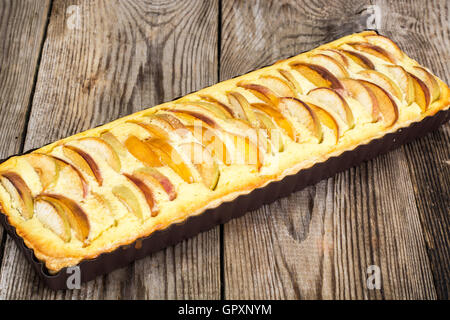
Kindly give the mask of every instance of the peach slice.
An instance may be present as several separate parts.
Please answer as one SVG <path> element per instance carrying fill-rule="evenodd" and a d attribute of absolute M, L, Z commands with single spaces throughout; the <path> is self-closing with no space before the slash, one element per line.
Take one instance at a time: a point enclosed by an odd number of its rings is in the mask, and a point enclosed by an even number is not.
<path fill-rule="evenodd" d="M 338 79 L 329 71 L 325 68 L 321 66 L 299 62 L 291 63 L 291 67 L 297 71 L 309 81 L 318 87 L 331 87 L 337 89 L 342 87 Z"/>
<path fill-rule="evenodd" d="M 123 204 L 128 211 L 136 216 L 141 223 L 143 223 L 144 217 L 141 206 L 140 207 L 139 201 L 135 194 L 131 189 L 124 185 L 120 185 L 113 187 L 112 192 L 115 197 Z"/>
<path fill-rule="evenodd" d="M 34 204 L 33 199 L 31 191 L 21 176 L 14 172 L 2 172 L 0 175 L 0 183 L 8 193 L 11 199 L 12 205 L 21 215 L 25 220 L 33 218 Z"/>
<path fill-rule="evenodd" d="M 193 183 L 195 179 L 190 169 L 186 164 L 181 156 L 170 144 L 163 140 L 159 139 L 149 139 L 151 140 L 146 140 L 146 144 L 158 155 L 160 162 L 164 163 L 168 166 L 183 179 L 186 183 Z"/>
<path fill-rule="evenodd" d="M 76 166 L 80 168 L 85 173 L 95 179 L 100 186 L 102 186 L 103 180 L 100 170 L 97 164 L 94 160 L 89 154 L 82 150 L 76 147 L 69 145 L 63 145 L 63 151 L 64 155 Z"/>
<path fill-rule="evenodd" d="M 244 120 L 248 120 L 251 125 L 256 128 L 259 127 L 259 122 L 254 113 L 249 103 L 245 97 L 241 94 L 238 92 L 227 92 L 227 96 L 230 104 L 233 108 L 235 110 L 239 110 L 240 117 L 239 118 Z M 241 117 L 241 116 L 243 112 L 243 117 Z"/>
<path fill-rule="evenodd" d="M 349 62 L 347 57 L 336 49 L 321 49 L 319 52 L 322 54 L 324 54 L 333 58 L 339 62 L 340 64 L 346 68 L 349 66 Z"/>
<path fill-rule="evenodd" d="M 284 149 L 284 145 L 283 140 L 278 128 L 275 124 L 273 118 L 269 117 L 266 113 L 258 110 L 257 111 L 256 109 L 255 114 L 258 118 L 262 126 L 266 131 L 267 135 L 271 142 L 271 146 L 278 152 L 282 152 Z"/>
<path fill-rule="evenodd" d="M 289 84 L 292 90 L 295 92 L 295 96 L 296 96 L 303 93 L 303 91 L 300 85 L 290 71 L 282 69 L 278 69 L 278 71 L 286 80 Z"/>
<path fill-rule="evenodd" d="M 217 163 L 213 158 L 206 148 L 200 144 L 195 142 L 188 143 L 180 144 L 180 149 L 190 158 L 191 162 L 197 170 L 201 177 L 204 185 L 211 190 L 215 190 L 217 186 L 219 180 L 220 174 L 219 167 Z"/>
<path fill-rule="evenodd" d="M 269 104 L 276 106 L 278 103 L 278 98 L 277 94 L 270 89 L 265 86 L 258 84 L 240 82 L 236 85 L 250 91 L 251 92 L 259 99 Z"/>
<path fill-rule="evenodd" d="M 371 60 L 365 56 L 357 52 L 346 50 L 340 50 L 342 53 L 364 69 L 375 69 L 375 67 Z"/>
<path fill-rule="evenodd" d="M 82 138 L 77 141 L 79 145 L 88 149 L 89 150 L 96 150 L 96 154 L 102 157 L 110 167 L 117 172 L 120 172 L 121 168 L 121 163 L 120 159 L 118 155 L 110 145 L 105 142 L 101 138 L 93 137 Z"/>
<path fill-rule="evenodd" d="M 323 140 L 323 134 L 321 125 L 317 116 L 311 108 L 304 102 L 296 98 L 286 97 L 280 99 L 280 108 L 284 108 L 301 124 L 315 137 L 318 139 L 319 143 Z"/>
<path fill-rule="evenodd" d="M 388 92 L 393 96 L 400 100 L 402 100 L 402 94 L 401 90 L 398 85 L 385 75 L 377 71 L 373 70 L 363 70 L 358 73 L 362 76 L 367 80 L 376 84 Z"/>
<path fill-rule="evenodd" d="M 69 221 L 66 215 L 64 210 L 58 210 L 52 202 L 47 201 L 43 199 L 37 199 L 34 203 L 34 213 L 37 218 L 43 225 L 54 233 L 65 242 L 69 242 L 71 239 L 71 230 Z"/>
<path fill-rule="evenodd" d="M 139 179 L 148 184 L 155 186 L 155 185 L 163 189 L 167 195 L 170 201 L 176 200 L 177 195 L 175 187 L 172 183 L 166 176 L 156 169 L 148 167 L 144 167 L 137 170 L 132 174 Z"/>
<path fill-rule="evenodd" d="M 296 92 L 297 90 L 294 84 L 290 81 L 289 82 L 276 76 L 270 75 L 264 75 L 260 76 L 259 81 L 265 86 L 269 88 L 279 96 L 284 97 L 294 97 L 296 96 Z"/>
<path fill-rule="evenodd" d="M 335 137 L 335 143 L 337 144 L 339 140 L 341 130 L 340 129 L 338 123 L 334 117 L 327 111 L 313 104 L 309 103 L 308 105 L 313 111 L 317 116 L 321 123 L 323 125 L 329 128 L 333 133 Z"/>
<path fill-rule="evenodd" d="M 397 45 L 393 41 L 386 37 L 379 35 L 368 35 L 364 37 L 368 42 L 375 45 L 383 48 L 393 56 L 397 59 L 401 60 L 403 57 L 403 53 Z"/>
<path fill-rule="evenodd" d="M 58 179 L 60 169 L 56 160 L 53 158 L 44 154 L 36 153 L 31 153 L 25 156 L 26 161 L 28 161 L 38 175 L 40 179 L 43 189 L 44 190 L 50 186 L 55 184 Z"/>
<path fill-rule="evenodd" d="M 440 95 L 440 87 L 438 82 L 436 79 L 429 71 L 422 67 L 418 66 L 413 66 L 413 73 L 428 87 L 430 95 L 431 95 L 430 103 L 435 101 L 435 100 L 439 99 Z"/>
<path fill-rule="evenodd" d="M 412 78 L 406 70 L 402 67 L 398 65 L 385 65 L 390 75 L 398 85 L 402 91 L 405 96 L 406 101 L 409 105 L 414 102 L 415 98 L 414 82 Z"/>
<path fill-rule="evenodd" d="M 375 96 L 377 100 L 377 104 L 381 115 L 382 115 L 383 121 L 387 127 L 392 126 L 397 120 L 399 115 L 397 106 L 395 102 L 386 91 L 377 85 L 373 83 L 369 82 L 365 80 L 360 80 L 363 85 L 367 88 L 370 89 Z"/>
<path fill-rule="evenodd" d="M 266 104 L 260 103 L 254 103 L 256 104 L 252 104 L 252 107 L 260 111 L 265 113 L 271 118 L 274 120 L 278 127 L 284 130 L 285 134 L 294 141 L 296 141 L 297 137 L 296 138 L 297 135 L 295 129 L 293 125 L 281 112 L 274 108 Z"/>
<path fill-rule="evenodd" d="M 134 136 L 129 136 L 125 142 L 125 145 L 129 152 L 137 159 L 143 163 L 151 167 L 159 167 L 164 166 L 160 160 L 158 155 L 144 142 Z"/>
<path fill-rule="evenodd" d="M 124 176 L 128 178 L 142 193 L 148 205 L 151 212 L 151 217 L 155 217 L 159 211 L 159 209 L 155 201 L 152 190 L 151 189 L 144 181 L 137 177 L 133 175 L 127 174 L 125 172 Z"/>
<path fill-rule="evenodd" d="M 346 69 L 342 66 L 340 62 L 329 56 L 324 54 L 316 54 L 310 57 L 310 59 L 311 63 L 322 66 L 323 67 L 333 74 L 336 78 L 345 78 L 349 76 L 349 75 Z"/>
<path fill-rule="evenodd" d="M 346 43 L 355 49 L 362 52 L 372 55 L 387 62 L 394 63 L 395 63 L 396 59 L 388 52 L 381 47 L 369 43 L 363 42 L 353 42 L 349 43 Z"/>
<path fill-rule="evenodd" d="M 350 108 L 347 103 L 342 97 L 341 95 L 334 90 L 329 88 L 316 88 L 311 90 L 307 95 L 316 101 L 317 101 L 319 106 L 320 106 L 324 109 L 331 111 L 335 113 L 342 119 L 349 129 L 353 128 L 355 124 L 353 114 Z"/>
<path fill-rule="evenodd" d="M 51 203 L 58 212 L 60 217 L 66 217 L 71 227 L 75 231 L 75 235 L 77 239 L 86 244 L 89 236 L 90 230 L 90 225 L 88 217 L 83 209 L 73 200 L 61 195 L 51 194 L 41 194 L 36 197 L 36 201 L 43 200 Z"/>
<path fill-rule="evenodd" d="M 415 97 L 415 101 L 424 113 L 426 111 L 430 103 L 430 93 L 427 86 L 426 86 L 424 82 L 414 75 L 410 73 L 409 74 L 413 81 L 414 87 Z"/>

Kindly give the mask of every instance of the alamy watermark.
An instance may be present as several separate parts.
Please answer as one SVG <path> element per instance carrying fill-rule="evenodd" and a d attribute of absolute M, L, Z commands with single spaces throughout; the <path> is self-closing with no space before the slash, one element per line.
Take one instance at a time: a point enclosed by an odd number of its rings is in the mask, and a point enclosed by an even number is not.
<path fill-rule="evenodd" d="M 369 265 L 367 269 L 367 274 L 368 276 L 366 281 L 366 285 L 367 289 L 372 290 L 380 290 L 381 288 L 381 270 L 379 266 L 375 265 Z"/>

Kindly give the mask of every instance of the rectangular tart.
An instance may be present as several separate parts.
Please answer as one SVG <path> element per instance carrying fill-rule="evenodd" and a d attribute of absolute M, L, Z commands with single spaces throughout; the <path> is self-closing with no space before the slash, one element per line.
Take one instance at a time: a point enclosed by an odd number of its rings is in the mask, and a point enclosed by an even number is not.
<path fill-rule="evenodd" d="M 0 165 L 0 209 L 17 234 L 52 274 L 114 250 L 207 210 L 307 168 L 418 122 L 449 107 L 449 87 L 428 70 L 407 56 L 388 38 L 370 31 L 347 36 L 309 51 L 239 77 L 225 81 L 199 91 L 61 140 L 24 155 L 11 157 Z"/>

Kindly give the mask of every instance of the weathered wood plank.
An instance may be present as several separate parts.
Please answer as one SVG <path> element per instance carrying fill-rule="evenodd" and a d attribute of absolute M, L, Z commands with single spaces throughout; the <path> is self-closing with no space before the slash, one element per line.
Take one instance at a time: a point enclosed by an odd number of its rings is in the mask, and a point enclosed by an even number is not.
<path fill-rule="evenodd" d="M 435 298 L 436 293 L 411 179 L 404 150 L 396 150 L 336 176 L 247 215 L 224 226 L 225 298 L 277 298 L 281 299 L 318 298 L 356 299 Z M 308 49 L 346 34 L 359 31 L 376 22 L 371 15 L 377 10 L 368 2 L 349 3 L 345 1 L 326 2 L 290 1 L 250 1 L 240 2 L 224 1 L 222 25 L 221 78 L 225 79 Z M 382 290 L 368 290 L 366 286 L 367 269 L 372 264 L 381 268 Z"/>
<path fill-rule="evenodd" d="M 430 134 L 407 145 L 403 149 L 405 153 L 411 176 L 418 210 L 422 224 L 428 255 L 430 259 L 437 293 L 439 299 L 448 299 L 450 287 L 450 238 L 449 234 L 450 226 L 449 212 L 450 208 L 450 168 L 449 164 L 450 154 L 450 125 L 448 124 L 435 132 Z M 448 1 L 438 1 L 414 2 L 393 2 L 375 1 L 382 9 L 381 32 L 393 37 L 408 54 L 430 69 L 448 84 L 450 80 L 450 7 Z"/>
<path fill-rule="evenodd" d="M 34 1 L 23 1 L 9 0 L 0 2 L 0 112 L 0 160 L 20 152 L 23 146 L 24 133 L 27 123 L 35 76 L 45 30 L 49 7 L 49 0 L 38 3 Z M 3 233 L 3 229 L 0 225 L 0 263 L 2 259 L 6 237 Z"/>
<path fill-rule="evenodd" d="M 43 53 L 25 146 L 26 149 L 33 148 L 141 109 L 179 96 L 217 82 L 217 3 L 212 1 L 167 1 L 155 4 L 143 1 L 58 1 L 54 2 Z M 193 239 L 186 241 L 82 286 L 82 290 L 53 292 L 43 285 L 11 241 L 7 241 L 2 273 L 0 279 L 1 290 L 0 298 L 49 298 L 53 299 L 142 298 L 160 299 L 167 298 L 220 298 L 219 228 L 216 228 Z"/>

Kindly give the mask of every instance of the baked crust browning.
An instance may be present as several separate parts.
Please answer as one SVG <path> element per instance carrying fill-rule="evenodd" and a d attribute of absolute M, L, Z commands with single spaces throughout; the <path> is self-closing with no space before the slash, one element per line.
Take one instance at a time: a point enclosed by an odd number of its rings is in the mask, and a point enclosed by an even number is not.
<path fill-rule="evenodd" d="M 12 157 L 0 165 L 0 209 L 25 243 L 52 273 L 111 251 L 198 214 L 289 175 L 410 125 L 449 107 L 450 102 L 448 86 L 426 69 L 404 54 L 393 41 L 372 31 L 350 35 L 275 64 L 217 84 L 186 96 L 125 117 L 104 125 L 55 142 L 26 155 Z"/>

